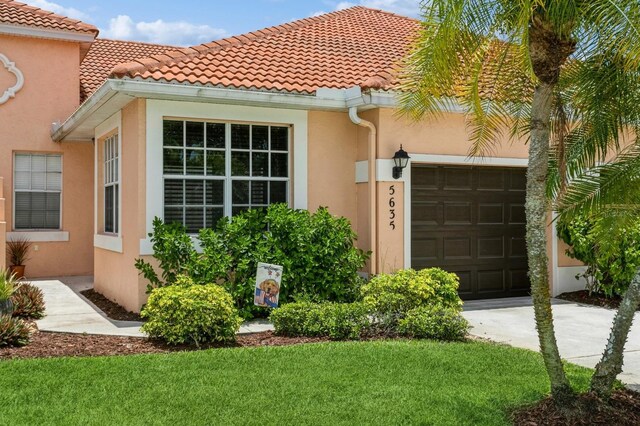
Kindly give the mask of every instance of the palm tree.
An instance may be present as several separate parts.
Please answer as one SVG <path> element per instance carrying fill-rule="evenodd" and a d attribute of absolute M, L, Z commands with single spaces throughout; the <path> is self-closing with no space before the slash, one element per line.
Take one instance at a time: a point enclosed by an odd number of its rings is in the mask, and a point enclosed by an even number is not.
<path fill-rule="evenodd" d="M 455 104 L 462 106 L 467 114 L 472 144 L 469 155 L 486 155 L 495 141 L 505 134 L 529 143 L 526 204 L 527 229 L 526 234 L 531 289 L 541 352 L 550 379 L 552 396 L 558 405 L 565 406 L 575 398 L 563 368 L 554 332 L 550 295 L 546 232 L 551 205 L 546 186 L 549 176 L 549 156 L 555 156 L 556 194 L 561 195 L 566 189 L 568 178 L 578 173 L 573 167 L 595 164 L 601 154 L 620 144 L 619 135 L 626 124 L 619 118 L 614 103 L 593 95 L 613 91 L 615 84 L 598 66 L 612 61 L 619 73 L 630 74 L 636 70 L 640 61 L 640 4 L 635 0 L 433 0 L 423 4 L 423 24 L 419 35 L 403 66 L 400 101 L 402 111 L 414 119 L 438 115 Z"/>

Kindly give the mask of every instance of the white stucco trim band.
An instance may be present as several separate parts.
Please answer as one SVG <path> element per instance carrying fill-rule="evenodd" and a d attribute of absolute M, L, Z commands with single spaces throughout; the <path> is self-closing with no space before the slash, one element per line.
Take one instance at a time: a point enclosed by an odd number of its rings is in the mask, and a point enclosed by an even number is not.
<path fill-rule="evenodd" d="M 0 24 L 0 34 L 4 34 L 24 36 L 59 40 L 81 42 L 92 42 L 96 39 L 94 34 L 81 33 L 41 28 L 27 27 L 5 24 Z"/>
<path fill-rule="evenodd" d="M 6 233 L 7 241 L 13 241 L 17 239 L 24 238 L 28 239 L 31 242 L 69 242 L 69 232 L 65 231 L 15 231 Z"/>
<path fill-rule="evenodd" d="M 114 252 L 123 253 L 123 241 L 122 237 L 114 235 L 98 234 L 94 234 L 94 247 Z"/>

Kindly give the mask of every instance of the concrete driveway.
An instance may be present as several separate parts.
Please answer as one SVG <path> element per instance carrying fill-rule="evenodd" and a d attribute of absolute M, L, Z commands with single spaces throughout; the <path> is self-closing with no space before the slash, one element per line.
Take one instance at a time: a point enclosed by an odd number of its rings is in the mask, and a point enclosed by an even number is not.
<path fill-rule="evenodd" d="M 616 311 L 598 307 L 573 303 L 554 299 L 553 304 L 554 322 L 560 353 L 563 358 L 573 363 L 592 368 L 597 364 L 604 349 Z M 498 342 L 537 351 L 539 347 L 531 297 L 470 301 L 465 303 L 463 316 L 472 324 L 471 334 Z M 640 391 L 640 314 L 637 313 L 626 345 L 623 372 L 618 378 L 633 388 Z"/>

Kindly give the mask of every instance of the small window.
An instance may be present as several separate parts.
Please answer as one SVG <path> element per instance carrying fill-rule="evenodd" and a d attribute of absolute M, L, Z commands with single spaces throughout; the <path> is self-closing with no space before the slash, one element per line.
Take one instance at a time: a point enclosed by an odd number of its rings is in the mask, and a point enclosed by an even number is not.
<path fill-rule="evenodd" d="M 61 230 L 61 201 L 62 179 L 62 156 L 57 154 L 15 154 L 13 187 L 14 185 L 14 230 Z"/>
<path fill-rule="evenodd" d="M 104 232 L 117 234 L 119 231 L 119 163 L 118 136 L 117 134 L 107 138 L 104 142 L 104 152 L 103 156 L 104 160 Z"/>

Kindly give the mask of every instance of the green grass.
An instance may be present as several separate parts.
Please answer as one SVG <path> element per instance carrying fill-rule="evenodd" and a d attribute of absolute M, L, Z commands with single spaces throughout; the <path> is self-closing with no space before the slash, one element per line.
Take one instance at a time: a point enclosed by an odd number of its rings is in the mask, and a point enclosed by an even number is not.
<path fill-rule="evenodd" d="M 373 342 L 331 343 L 281 347 L 225 349 L 163 355 L 6 361 L 0 363 L 0 424 L 21 425 L 56 424 L 108 425 L 199 424 L 383 424 L 492 425 L 507 424 L 507 413 L 514 407 L 534 402 L 544 396 L 549 387 L 540 356 L 534 352 L 485 343 L 444 343 L 425 341 L 377 341 Z M 587 388 L 589 371 L 575 366 L 568 366 L 569 375 L 579 391 Z"/>

